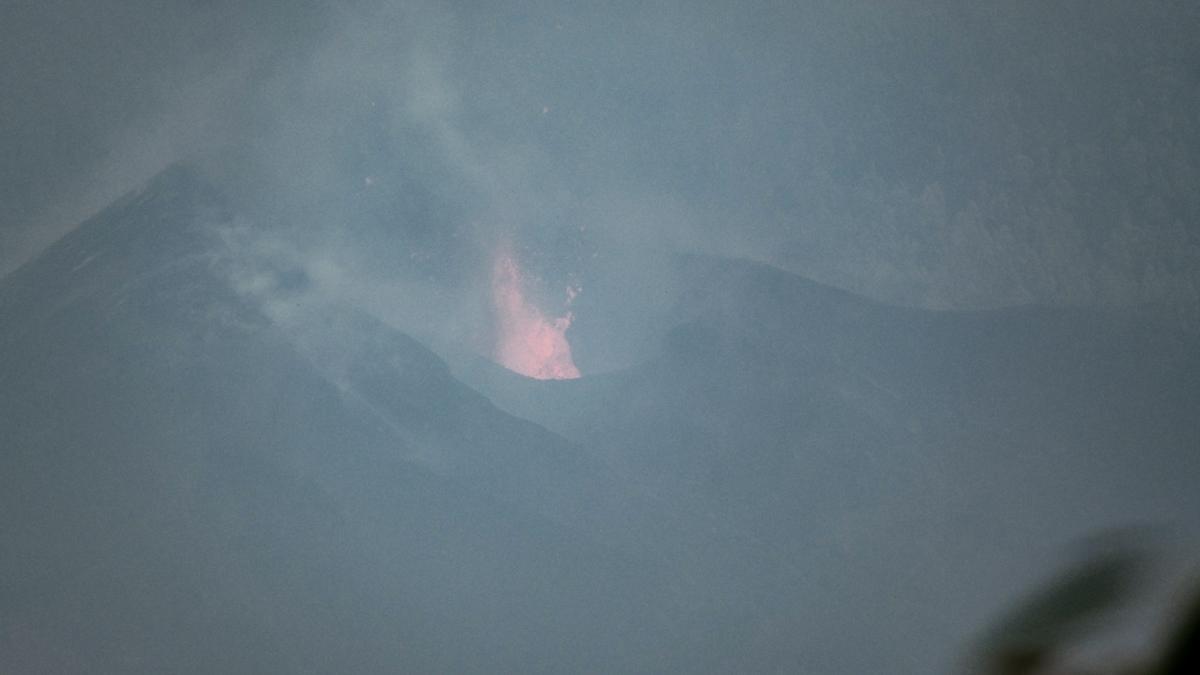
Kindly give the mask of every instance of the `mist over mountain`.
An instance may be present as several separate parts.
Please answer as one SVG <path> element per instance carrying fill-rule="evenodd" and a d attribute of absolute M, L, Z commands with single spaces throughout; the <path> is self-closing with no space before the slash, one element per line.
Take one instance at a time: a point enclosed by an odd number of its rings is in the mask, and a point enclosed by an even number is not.
<path fill-rule="evenodd" d="M 592 500 L 621 498 L 601 468 L 563 440 L 530 423 L 508 417 L 452 378 L 436 356 L 410 339 L 352 311 L 339 320 L 326 315 L 324 330 L 340 330 L 338 364 L 325 361 L 303 340 L 271 323 L 225 281 L 205 190 L 186 170 L 176 168 L 68 236 L 4 283 L 4 397 L 5 669 L 14 672 L 92 670 L 119 672 L 290 670 L 320 672 L 345 668 L 364 671 L 611 668 L 632 657 L 633 645 L 647 637 L 626 631 L 655 626 L 642 605 L 661 593 L 643 562 L 596 542 L 584 521 L 606 515 Z"/>
<path fill-rule="evenodd" d="M 954 672 L 995 617 L 1081 545 L 1107 532 L 1152 529 L 1168 542 L 1113 643 L 1145 651 L 1186 564 L 1200 559 L 1200 117 L 1200 10 L 1187 2 L 981 2 L 617 3 L 589 9 L 539 1 L 503 5 L 369 0 L 290 4 L 186 0 L 83 3 L 67 0 L 0 7 L 0 372 L 0 672 Z"/>
<path fill-rule="evenodd" d="M 279 7 L 264 2 L 63 2 L 6 5 L 0 75 L 9 94 L 3 101 L 0 269 L 9 269 L 69 227 L 181 157 L 205 162 L 226 191 L 261 220 L 301 220 L 318 236 L 385 253 L 374 271 L 384 273 L 418 244 L 443 258 L 455 235 L 474 241 L 516 229 L 537 242 L 549 274 L 580 274 L 576 257 L 608 242 L 749 257 L 881 299 L 913 305 L 962 308 L 1028 303 L 1196 305 L 1199 140 L 1195 117 L 1200 89 L 1197 9 L 1188 2 L 960 3 L 939 0 L 739 4 L 628 3 L 588 10 L 535 1 L 499 8 L 477 4 L 364 0 Z"/>

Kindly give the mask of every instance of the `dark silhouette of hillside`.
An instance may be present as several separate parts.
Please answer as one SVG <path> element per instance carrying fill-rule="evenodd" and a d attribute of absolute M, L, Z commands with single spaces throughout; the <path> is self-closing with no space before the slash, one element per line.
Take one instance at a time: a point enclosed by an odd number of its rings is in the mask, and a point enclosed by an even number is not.
<path fill-rule="evenodd" d="M 760 265 L 703 256 L 677 259 L 680 294 L 663 314 L 657 355 L 630 368 L 568 382 L 533 382 L 484 363 L 448 365 L 425 345 L 349 305 L 312 306 L 283 323 L 232 282 L 237 266 L 220 232 L 234 218 L 218 193 L 187 167 L 176 167 L 98 215 L 0 283 L 0 621 L 0 669 L 15 672 L 428 672 L 771 672 L 927 672 L 1039 572 L 1056 545 L 1096 528 L 1143 520 L 1183 521 L 1197 511 L 1198 355 L 1196 340 L 1146 315 L 1044 308 L 944 314 L 885 306 Z M 281 289 L 304 289 L 303 274 L 280 272 L 272 281 Z"/>

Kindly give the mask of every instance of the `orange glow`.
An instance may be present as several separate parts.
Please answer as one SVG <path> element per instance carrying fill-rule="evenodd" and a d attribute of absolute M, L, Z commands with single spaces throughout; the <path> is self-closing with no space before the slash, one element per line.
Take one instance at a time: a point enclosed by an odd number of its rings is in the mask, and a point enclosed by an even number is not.
<path fill-rule="evenodd" d="M 573 361 L 570 346 L 565 334 L 573 318 L 570 312 L 559 318 L 549 318 L 539 309 L 529 303 L 525 297 L 520 266 L 508 250 L 502 249 L 494 260 L 492 274 L 492 298 L 497 321 L 496 340 L 493 357 L 499 364 L 518 373 L 537 379 L 573 379 L 581 376 Z M 568 296 L 572 300 L 578 289 L 568 289 Z"/>

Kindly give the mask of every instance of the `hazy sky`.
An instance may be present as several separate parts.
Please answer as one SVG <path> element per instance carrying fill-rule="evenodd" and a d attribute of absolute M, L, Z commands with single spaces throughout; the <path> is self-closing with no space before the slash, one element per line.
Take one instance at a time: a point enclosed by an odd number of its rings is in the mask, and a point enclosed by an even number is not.
<path fill-rule="evenodd" d="M 972 306 L 1030 302 L 1194 301 L 1200 169 L 1200 42 L 1196 7 L 1184 2 L 959 3 L 930 0 L 900 2 L 617 3 L 590 10 L 552 2 L 491 4 L 375 1 L 330 3 L 120 2 L 6 2 L 0 27 L 0 204 L 0 270 L 10 269 L 58 234 L 176 159 L 197 160 L 255 222 L 286 221 L 325 242 L 412 256 L 415 242 L 443 254 L 457 236 L 477 242 L 520 232 L 552 278 L 584 275 L 580 261 L 615 240 L 622 248 L 703 250 L 758 259 L 887 300 L 935 306 Z"/>

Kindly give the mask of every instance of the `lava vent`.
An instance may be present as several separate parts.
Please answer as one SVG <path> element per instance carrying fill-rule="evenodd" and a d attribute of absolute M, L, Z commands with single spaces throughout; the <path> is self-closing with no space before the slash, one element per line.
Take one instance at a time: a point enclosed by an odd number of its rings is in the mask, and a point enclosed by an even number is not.
<path fill-rule="evenodd" d="M 566 333 L 574 316 L 569 312 L 560 317 L 549 317 L 526 298 L 522 270 L 510 251 L 502 249 L 494 258 L 492 274 L 492 299 L 496 320 L 496 336 L 493 357 L 496 362 L 513 371 L 535 379 L 572 379 L 580 377 L 580 372 L 574 363 Z M 578 290 L 570 288 L 567 292 L 569 302 Z"/>

